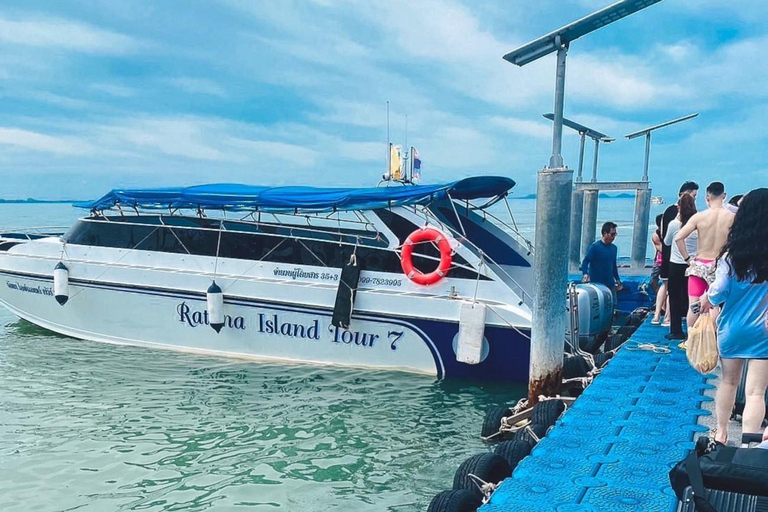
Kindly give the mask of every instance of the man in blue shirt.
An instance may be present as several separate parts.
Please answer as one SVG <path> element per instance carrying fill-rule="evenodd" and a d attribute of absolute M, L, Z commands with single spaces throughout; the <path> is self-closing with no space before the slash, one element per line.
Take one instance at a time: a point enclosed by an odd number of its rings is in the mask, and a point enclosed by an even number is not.
<path fill-rule="evenodd" d="M 613 243 L 617 234 L 617 225 L 612 222 L 605 222 L 601 229 L 601 239 L 591 244 L 587 251 L 580 268 L 583 275 L 582 282 L 590 282 L 602 284 L 606 286 L 612 291 L 620 291 L 623 287 L 619 277 L 617 266 L 617 248 Z"/>

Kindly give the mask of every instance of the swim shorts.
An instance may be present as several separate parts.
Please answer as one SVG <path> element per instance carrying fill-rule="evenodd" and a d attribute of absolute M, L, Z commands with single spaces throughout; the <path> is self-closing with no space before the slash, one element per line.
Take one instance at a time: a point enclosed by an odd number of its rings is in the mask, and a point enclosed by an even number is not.
<path fill-rule="evenodd" d="M 711 260 L 695 258 L 686 271 L 686 275 L 689 277 L 688 282 L 688 296 L 699 297 L 708 291 L 709 285 L 715 280 L 716 260 Z"/>

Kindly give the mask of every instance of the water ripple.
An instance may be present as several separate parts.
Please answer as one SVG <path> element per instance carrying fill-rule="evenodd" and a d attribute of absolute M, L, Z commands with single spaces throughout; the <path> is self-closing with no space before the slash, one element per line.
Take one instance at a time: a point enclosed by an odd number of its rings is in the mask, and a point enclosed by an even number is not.
<path fill-rule="evenodd" d="M 0 340 L 0 511 L 160 511 L 293 510 L 423 511 L 434 494 L 450 485 L 455 468 L 467 457 L 487 449 L 477 437 L 486 406 L 513 400 L 525 390 L 498 385 L 446 382 L 409 374 L 335 369 L 325 367 L 270 365 L 84 342 L 54 335 L 2 312 Z"/>

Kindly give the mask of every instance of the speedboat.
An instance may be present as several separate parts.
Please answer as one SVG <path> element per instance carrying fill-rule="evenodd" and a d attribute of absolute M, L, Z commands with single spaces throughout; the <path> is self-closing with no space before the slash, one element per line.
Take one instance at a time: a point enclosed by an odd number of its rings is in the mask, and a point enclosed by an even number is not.
<path fill-rule="evenodd" d="M 88 212 L 64 233 L 6 233 L 0 236 L 0 271 L 6 282 L 0 289 L 0 302 L 18 317 L 57 333 L 85 340 L 262 360 L 359 367 L 416 372 L 438 377 L 527 382 L 529 368 L 533 247 L 501 213 L 512 215 L 507 199 L 515 181 L 502 177 L 474 177 L 439 185 L 404 185 L 370 188 L 261 187 L 235 184 L 213 184 L 179 188 L 113 190 L 94 202 L 75 204 Z"/>

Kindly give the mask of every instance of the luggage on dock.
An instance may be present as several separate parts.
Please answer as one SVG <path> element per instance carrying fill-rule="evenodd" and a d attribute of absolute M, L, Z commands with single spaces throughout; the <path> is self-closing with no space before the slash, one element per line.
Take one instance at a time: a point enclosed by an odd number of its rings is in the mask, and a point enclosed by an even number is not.
<path fill-rule="evenodd" d="M 678 507 L 678 511 L 693 512 L 733 512 L 737 511 L 752 512 L 768 510 L 768 450 L 760 448 L 738 448 L 721 445 L 712 446 L 710 440 L 703 436 L 696 442 L 696 448 L 670 471 L 669 476 L 672 487 L 681 503 Z"/>

